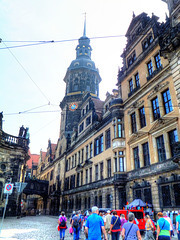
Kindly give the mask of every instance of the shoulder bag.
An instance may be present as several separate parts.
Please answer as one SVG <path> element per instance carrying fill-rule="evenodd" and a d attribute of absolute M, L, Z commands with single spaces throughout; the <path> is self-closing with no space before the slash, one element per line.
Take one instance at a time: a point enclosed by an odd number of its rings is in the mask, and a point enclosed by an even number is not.
<path fill-rule="evenodd" d="M 130 227 L 128 232 L 124 239 L 125 240 L 126 240 L 134 224 L 132 223 L 131 227 Z"/>

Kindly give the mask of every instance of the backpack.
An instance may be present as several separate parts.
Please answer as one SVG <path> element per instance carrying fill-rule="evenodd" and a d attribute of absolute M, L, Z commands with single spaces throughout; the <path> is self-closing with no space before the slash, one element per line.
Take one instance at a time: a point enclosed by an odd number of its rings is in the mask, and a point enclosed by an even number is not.
<path fill-rule="evenodd" d="M 59 225 L 61 227 L 65 227 L 66 225 L 65 219 L 63 218 L 61 218 L 60 221 L 61 221 Z"/>
<path fill-rule="evenodd" d="M 76 229 L 78 229 L 79 225 L 80 225 L 81 219 L 79 218 L 75 218 L 73 223 L 73 227 Z"/>

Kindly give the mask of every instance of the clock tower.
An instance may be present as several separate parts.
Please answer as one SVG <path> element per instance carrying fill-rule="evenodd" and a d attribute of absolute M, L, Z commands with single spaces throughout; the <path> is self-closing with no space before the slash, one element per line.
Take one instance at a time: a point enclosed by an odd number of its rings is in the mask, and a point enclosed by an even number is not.
<path fill-rule="evenodd" d="M 92 49 L 90 45 L 90 39 L 86 35 L 86 21 L 85 19 L 84 26 L 83 36 L 78 40 L 78 44 L 76 48 L 76 59 L 72 61 L 70 65 L 67 70 L 66 74 L 64 78 L 64 82 L 66 83 L 66 90 L 65 95 L 60 105 L 62 111 L 61 115 L 60 138 L 62 139 L 62 137 L 70 138 L 71 135 L 74 129 L 78 129 L 77 128 L 81 114 L 80 108 L 82 103 L 82 98 L 85 93 L 89 92 L 89 94 L 95 98 L 99 98 L 99 84 L 101 80 L 98 69 L 95 67 L 95 63 L 91 59 L 91 53 Z"/>

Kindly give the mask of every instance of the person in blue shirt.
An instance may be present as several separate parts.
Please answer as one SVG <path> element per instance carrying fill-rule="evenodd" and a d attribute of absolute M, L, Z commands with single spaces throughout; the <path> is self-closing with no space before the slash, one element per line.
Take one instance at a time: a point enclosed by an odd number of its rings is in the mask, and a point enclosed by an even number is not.
<path fill-rule="evenodd" d="M 178 240 L 180 240 L 180 209 L 178 212 L 178 216 L 176 218 L 176 227 L 178 238 Z"/>
<path fill-rule="evenodd" d="M 101 216 L 97 215 L 99 214 L 99 210 L 98 207 L 94 206 L 93 208 L 92 206 L 92 213 L 87 219 L 85 227 L 85 231 L 86 237 L 88 234 L 88 240 L 101 240 L 101 231 L 102 231 L 104 235 L 104 239 L 107 240 L 107 237 L 104 225 L 104 222 Z"/>
<path fill-rule="evenodd" d="M 157 231 L 156 240 L 170 240 L 170 223 L 166 220 L 163 218 L 163 213 L 161 212 L 160 211 L 157 215 L 159 219 L 157 222 Z"/>

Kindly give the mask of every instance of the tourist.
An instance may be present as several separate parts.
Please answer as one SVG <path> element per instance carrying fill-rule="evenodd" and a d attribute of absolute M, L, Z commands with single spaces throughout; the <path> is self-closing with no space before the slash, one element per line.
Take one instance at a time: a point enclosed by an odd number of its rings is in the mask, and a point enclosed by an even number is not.
<path fill-rule="evenodd" d="M 124 223 L 122 231 L 122 238 L 126 240 L 141 240 L 141 237 L 139 229 L 137 225 L 133 223 L 134 221 L 135 216 L 134 215 L 131 211 L 128 216 L 128 222 L 126 223 Z"/>
<path fill-rule="evenodd" d="M 93 208 L 92 206 L 92 213 L 87 219 L 86 225 L 85 227 L 86 239 L 88 235 L 88 240 L 101 240 L 101 231 L 102 231 L 104 235 L 104 239 L 107 240 L 107 237 L 104 225 L 104 221 L 103 221 L 102 217 L 99 216 L 99 211 L 98 207 L 94 206 Z"/>
<path fill-rule="evenodd" d="M 170 217 L 167 216 L 167 212 L 165 211 L 163 211 L 163 218 L 169 222 L 170 226 L 170 236 L 171 238 L 174 234 L 173 225 L 171 220 Z"/>
<path fill-rule="evenodd" d="M 157 233 L 156 240 L 170 240 L 170 223 L 166 220 L 163 218 L 163 213 L 161 212 L 160 211 L 157 215 L 159 219 L 158 218 L 157 225 Z"/>
<path fill-rule="evenodd" d="M 72 219 L 72 223 L 71 223 L 73 230 L 74 233 L 73 240 L 79 240 L 80 237 L 79 237 L 81 226 L 81 217 L 79 215 L 79 211 L 77 211 L 76 214 Z"/>
<path fill-rule="evenodd" d="M 109 234 L 111 223 L 111 221 L 112 215 L 110 215 L 110 211 L 108 209 L 107 214 L 105 217 L 104 224 L 105 222 L 105 228 L 108 240 L 111 240 L 111 234 Z"/>
<path fill-rule="evenodd" d="M 146 232 L 145 233 L 145 240 L 155 240 L 153 235 L 154 227 L 151 220 L 149 215 L 146 215 L 144 218 L 146 222 L 145 227 Z"/>
<path fill-rule="evenodd" d="M 64 240 L 65 235 L 65 231 L 67 228 L 67 218 L 65 217 L 65 213 L 62 211 L 60 216 L 58 220 L 59 227 L 60 231 L 59 230 L 60 234 L 60 240 Z"/>
<path fill-rule="evenodd" d="M 178 238 L 178 240 L 180 240 L 180 209 L 178 212 L 178 216 L 176 218 L 176 227 Z"/>
<path fill-rule="evenodd" d="M 111 224 L 109 233 L 111 234 L 112 238 L 112 240 L 119 240 L 120 233 L 121 223 L 120 217 L 118 216 L 116 211 L 113 211 L 113 215 L 111 219 Z"/>

